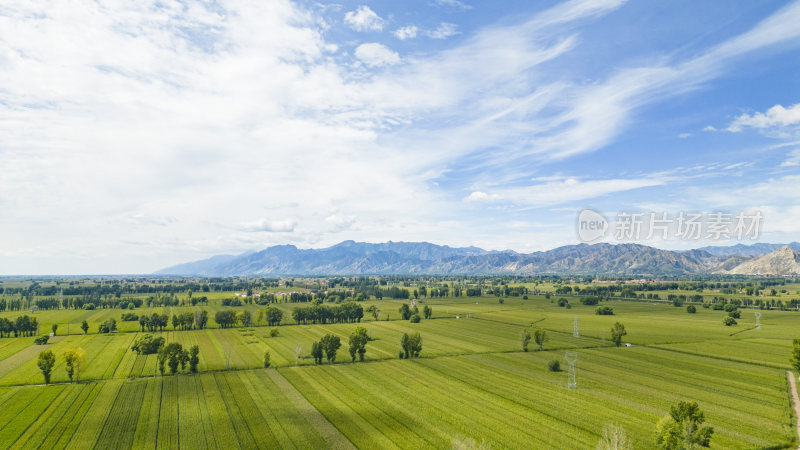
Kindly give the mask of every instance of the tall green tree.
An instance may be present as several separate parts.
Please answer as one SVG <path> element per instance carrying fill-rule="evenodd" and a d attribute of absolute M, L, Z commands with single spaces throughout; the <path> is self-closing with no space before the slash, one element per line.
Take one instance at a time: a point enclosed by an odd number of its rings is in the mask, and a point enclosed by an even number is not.
<path fill-rule="evenodd" d="M 363 327 L 358 326 L 349 337 L 349 352 L 351 357 L 351 361 L 355 363 L 356 355 L 358 355 L 360 361 L 364 361 L 364 355 L 366 352 L 366 345 L 369 340 L 367 330 Z"/>
<path fill-rule="evenodd" d="M 526 329 L 522 331 L 521 336 L 521 346 L 523 351 L 526 352 L 528 351 L 528 346 L 531 340 L 531 336 L 530 332 Z"/>
<path fill-rule="evenodd" d="M 185 362 L 189 359 L 181 344 L 176 342 L 173 342 L 168 344 L 160 349 L 158 355 L 159 370 L 163 376 L 164 366 L 165 361 L 170 370 L 170 374 L 174 375 L 178 370 L 178 366 L 183 364 L 185 368 Z"/>
<path fill-rule="evenodd" d="M 338 350 L 341 346 L 341 342 L 339 337 L 331 334 L 327 334 L 320 339 L 320 343 L 325 353 L 326 358 L 329 363 L 334 363 L 336 358 L 336 354 Z"/>
<path fill-rule="evenodd" d="M 55 363 L 55 355 L 50 349 L 39 354 L 37 363 L 44 377 L 45 384 L 49 384 L 51 376 L 52 369 Z"/>
<path fill-rule="evenodd" d="M 533 335 L 534 342 L 538 345 L 539 351 L 543 350 L 543 344 L 549 340 L 545 330 L 539 328 L 535 328 Z"/>
<path fill-rule="evenodd" d="M 182 372 L 186 370 L 186 364 L 189 362 L 190 358 L 188 351 L 184 349 L 178 353 L 178 359 L 180 363 L 181 368 Z"/>
<path fill-rule="evenodd" d="M 418 357 L 422 349 L 422 339 L 419 333 L 417 332 L 411 335 L 405 333 L 401 338 L 401 345 L 404 357 L 405 359 Z"/>
<path fill-rule="evenodd" d="M 62 355 L 62 358 L 65 364 L 65 368 L 71 383 L 73 380 L 79 381 L 81 373 L 85 367 L 86 362 L 84 349 L 78 348 L 76 349 L 66 349 Z"/>
<path fill-rule="evenodd" d="M 51 328 L 54 336 L 58 335 L 57 334 L 58 324 L 56 324 L 54 323 Z"/>
<path fill-rule="evenodd" d="M 412 314 L 411 310 L 407 304 L 402 304 L 399 310 L 402 320 L 408 320 Z"/>
<path fill-rule="evenodd" d="M 621 347 L 623 337 L 627 334 L 624 325 L 617 321 L 613 326 L 611 330 L 611 338 L 612 342 L 614 342 L 617 347 Z"/>
<path fill-rule="evenodd" d="M 237 315 L 237 319 L 241 324 L 242 326 L 247 327 L 251 325 L 252 321 L 252 314 L 248 311 L 244 310 L 246 311 L 239 312 Z"/>
<path fill-rule="evenodd" d="M 795 370 L 800 371 L 800 339 L 793 339 L 793 345 L 790 362 L 792 366 Z"/>
<path fill-rule="evenodd" d="M 670 450 L 676 450 L 693 449 L 699 447 L 709 447 L 711 438 L 714 431 L 712 427 L 702 425 L 705 419 L 703 413 L 696 402 L 686 402 L 682 401 L 670 408 L 670 414 L 659 421 L 656 427 L 656 436 L 655 443 L 658 448 Z"/>
<path fill-rule="evenodd" d="M 83 321 L 80 328 L 83 330 L 84 334 L 87 334 L 88 332 L 89 326 L 87 321 L 85 320 L 83 320 Z"/>
<path fill-rule="evenodd" d="M 314 359 L 315 363 L 316 364 L 320 364 L 322 363 L 323 353 L 323 348 L 320 342 L 313 342 L 312 345 L 311 350 L 311 354 Z"/>
<path fill-rule="evenodd" d="M 401 353 L 403 356 L 403 358 L 408 359 L 410 351 L 410 347 L 409 343 L 410 337 L 407 333 L 404 333 L 401 338 Z"/>
<path fill-rule="evenodd" d="M 279 309 L 275 307 L 269 307 L 266 311 L 266 318 L 268 325 L 273 326 L 277 326 L 281 323 L 283 316 L 283 312 Z"/>
<path fill-rule="evenodd" d="M 264 355 L 264 368 L 269 368 L 271 363 L 270 360 L 270 352 L 267 350 Z"/>
<path fill-rule="evenodd" d="M 190 370 L 193 374 L 198 372 L 199 356 L 199 348 L 197 345 L 193 345 L 190 350 L 190 361 L 189 359 L 190 366 Z"/>

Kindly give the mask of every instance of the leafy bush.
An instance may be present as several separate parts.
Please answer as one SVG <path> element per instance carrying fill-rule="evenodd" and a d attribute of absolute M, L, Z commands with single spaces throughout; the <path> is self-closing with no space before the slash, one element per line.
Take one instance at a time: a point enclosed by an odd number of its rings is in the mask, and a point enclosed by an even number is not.
<path fill-rule="evenodd" d="M 686 309 L 688 313 L 689 313 L 693 314 L 696 313 L 696 307 L 693 305 L 688 305 Z"/>
<path fill-rule="evenodd" d="M 737 321 L 732 317 L 728 316 L 723 319 L 723 324 L 727 326 L 730 326 L 737 325 Z"/>
<path fill-rule="evenodd" d="M 498 300 L 499 304 L 503 304 L 504 303 L 504 299 L 503 298 L 499 298 Z"/>
<path fill-rule="evenodd" d="M 157 353 L 165 344 L 165 339 L 160 336 L 154 336 L 150 334 L 145 334 L 137 339 L 131 347 L 131 349 L 135 351 L 139 354 L 143 354 L 145 355 Z"/>
<path fill-rule="evenodd" d="M 85 310 L 93 310 L 96 308 L 95 304 L 91 303 L 85 303 L 82 308 Z"/>
<path fill-rule="evenodd" d="M 116 320 L 112 318 L 106 321 L 99 326 L 98 332 L 101 333 L 107 333 L 116 332 L 117 329 Z"/>
<path fill-rule="evenodd" d="M 735 319 L 739 319 L 741 317 L 741 313 L 740 310 L 736 309 L 735 309 L 728 312 L 728 316 Z"/>
<path fill-rule="evenodd" d="M 123 313 L 121 317 L 122 321 L 137 321 L 139 320 L 139 316 L 135 313 Z"/>
<path fill-rule="evenodd" d="M 559 372 L 560 370 L 560 362 L 557 360 L 550 360 L 547 364 L 548 370 L 552 372 Z"/>
<path fill-rule="evenodd" d="M 558 306 L 560 307 L 564 307 L 569 303 L 568 300 L 562 297 L 558 299 Z"/>
<path fill-rule="evenodd" d="M 613 309 L 611 307 L 607 306 L 598 306 L 595 311 L 597 315 L 614 315 Z"/>
<path fill-rule="evenodd" d="M 34 343 L 34 344 L 39 345 L 44 345 L 48 343 L 49 337 L 48 335 L 43 335 L 35 338 Z"/>
<path fill-rule="evenodd" d="M 411 323 L 419 323 L 421 319 L 419 315 L 420 314 L 414 314 L 409 319 Z"/>
<path fill-rule="evenodd" d="M 270 331 L 270 337 L 275 337 L 279 336 L 280 333 L 278 329 L 276 328 L 272 328 Z"/>
<path fill-rule="evenodd" d="M 600 300 L 600 298 L 596 296 L 587 296 L 581 298 L 580 301 L 583 305 L 588 305 L 592 306 L 598 304 Z"/>

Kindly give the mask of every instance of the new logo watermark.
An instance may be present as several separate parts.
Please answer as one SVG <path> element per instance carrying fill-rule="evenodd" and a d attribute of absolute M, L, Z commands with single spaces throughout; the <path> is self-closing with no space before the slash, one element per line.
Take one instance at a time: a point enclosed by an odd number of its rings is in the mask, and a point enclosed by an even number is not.
<path fill-rule="evenodd" d="M 692 212 L 682 211 L 672 214 L 665 212 L 618 212 L 613 222 L 608 221 L 600 212 L 587 208 L 579 211 L 576 224 L 578 237 L 582 242 L 592 243 L 613 235 L 614 240 L 622 242 L 633 242 L 645 240 L 660 240 L 717 241 L 757 239 L 761 232 L 763 224 L 763 216 L 760 211 L 742 212 L 733 213 L 720 211 L 714 212 Z"/>
<path fill-rule="evenodd" d="M 580 240 L 587 243 L 591 243 L 599 240 L 605 237 L 609 228 L 609 223 L 601 213 L 591 209 L 583 209 L 578 213 L 577 230 Z"/>

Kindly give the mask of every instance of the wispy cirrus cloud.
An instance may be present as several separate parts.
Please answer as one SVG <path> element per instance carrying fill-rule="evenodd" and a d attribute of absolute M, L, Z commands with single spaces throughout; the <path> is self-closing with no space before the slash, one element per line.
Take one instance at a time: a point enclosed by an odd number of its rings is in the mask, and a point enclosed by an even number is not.
<path fill-rule="evenodd" d="M 465 10 L 472 9 L 472 6 L 463 2 L 459 0 L 435 0 L 431 3 L 435 6 L 444 7 L 448 7 Z"/>
<path fill-rule="evenodd" d="M 452 23 L 442 22 L 434 29 L 426 31 L 426 35 L 434 39 L 446 39 L 459 33 L 457 30 L 457 25 Z"/>
<path fill-rule="evenodd" d="M 522 206 L 543 207 L 593 199 L 610 194 L 649 187 L 666 185 L 670 178 L 663 175 L 649 175 L 645 177 L 621 179 L 603 179 L 583 180 L 573 177 L 566 177 L 555 180 L 529 185 L 496 188 L 489 191 L 489 193 L 478 191 L 472 193 L 463 201 L 470 202 L 487 202 L 491 201 L 504 202 Z"/>

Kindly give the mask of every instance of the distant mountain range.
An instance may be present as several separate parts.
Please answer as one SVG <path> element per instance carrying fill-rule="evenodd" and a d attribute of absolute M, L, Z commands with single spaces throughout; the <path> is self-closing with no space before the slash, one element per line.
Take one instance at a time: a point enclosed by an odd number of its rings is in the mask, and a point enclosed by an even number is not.
<path fill-rule="evenodd" d="M 584 244 L 565 246 L 547 251 L 524 254 L 511 251 L 488 251 L 474 247 L 457 248 L 422 242 L 403 242 L 369 243 L 345 241 L 331 247 L 318 249 L 299 249 L 292 245 L 273 246 L 257 252 L 250 252 L 239 255 L 221 255 L 202 260 L 169 267 L 155 273 L 165 275 L 345 275 L 440 274 L 445 275 L 468 274 L 510 274 L 517 275 L 550 274 L 676 275 L 685 274 L 721 274 L 800 275 L 800 243 L 794 242 L 788 245 L 770 244 L 737 245 L 729 247 L 707 247 L 685 251 L 672 251 L 636 244 Z"/>

